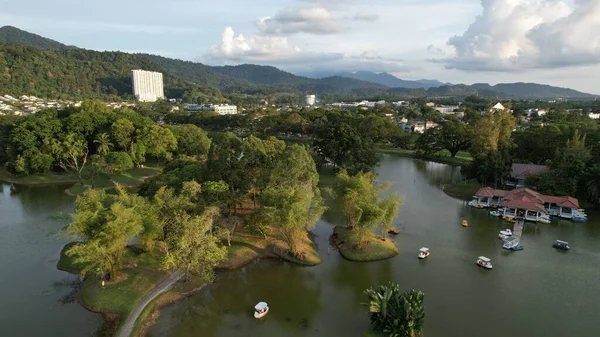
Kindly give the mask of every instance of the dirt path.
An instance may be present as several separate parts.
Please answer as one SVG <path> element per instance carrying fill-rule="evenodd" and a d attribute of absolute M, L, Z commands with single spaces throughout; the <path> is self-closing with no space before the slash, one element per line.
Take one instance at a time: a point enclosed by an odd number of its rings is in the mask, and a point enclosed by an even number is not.
<path fill-rule="evenodd" d="M 129 337 L 132 332 L 135 323 L 140 315 L 144 309 L 154 298 L 170 289 L 172 286 L 184 276 L 184 273 L 180 271 L 177 271 L 170 276 L 164 281 L 156 287 L 147 295 L 142 299 L 138 305 L 129 315 L 119 330 L 116 336 L 119 337 Z"/>

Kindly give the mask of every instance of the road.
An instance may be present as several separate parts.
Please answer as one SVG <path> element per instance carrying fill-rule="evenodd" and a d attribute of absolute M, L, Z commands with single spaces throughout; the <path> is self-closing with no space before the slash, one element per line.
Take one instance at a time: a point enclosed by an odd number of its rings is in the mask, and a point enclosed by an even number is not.
<path fill-rule="evenodd" d="M 156 287 L 147 295 L 142 299 L 138 305 L 129 315 L 124 323 L 121 327 L 117 334 L 118 337 L 129 337 L 132 332 L 135 323 L 142 312 L 147 305 L 154 299 L 161 294 L 168 290 L 178 281 L 184 276 L 184 273 L 180 271 L 177 271 Z"/>

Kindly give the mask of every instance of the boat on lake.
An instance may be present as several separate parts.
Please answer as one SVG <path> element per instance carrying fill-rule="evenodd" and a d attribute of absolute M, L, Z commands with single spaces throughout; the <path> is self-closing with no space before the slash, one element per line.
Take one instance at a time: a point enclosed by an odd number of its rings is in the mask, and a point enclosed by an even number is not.
<path fill-rule="evenodd" d="M 464 227 L 468 227 L 468 223 L 467 220 L 463 220 L 462 222 L 462 226 Z"/>
<path fill-rule="evenodd" d="M 429 248 L 424 247 L 419 250 L 418 258 L 420 259 L 424 259 L 427 258 L 430 254 Z"/>
<path fill-rule="evenodd" d="M 523 250 L 524 248 L 524 246 L 522 245 L 518 245 L 516 246 L 512 246 L 514 247 L 510 248 L 510 250 L 517 251 Z"/>
<path fill-rule="evenodd" d="M 553 245 L 554 248 L 562 250 L 568 250 L 570 249 L 569 244 L 568 242 L 560 240 L 557 240 Z"/>
<path fill-rule="evenodd" d="M 486 269 L 492 269 L 492 264 L 490 259 L 486 257 L 482 256 L 481 256 L 477 258 L 476 264 Z"/>
<path fill-rule="evenodd" d="M 500 231 L 499 236 L 500 239 L 505 240 L 513 235 L 513 233 L 511 229 L 508 229 Z"/>
<path fill-rule="evenodd" d="M 262 318 L 268 314 L 269 310 L 268 304 L 265 302 L 259 302 L 255 307 L 254 317 L 257 319 L 258 319 Z"/>
<path fill-rule="evenodd" d="M 491 215 L 497 217 L 501 216 L 503 214 L 499 211 L 497 210 L 493 210 L 488 213 Z"/>

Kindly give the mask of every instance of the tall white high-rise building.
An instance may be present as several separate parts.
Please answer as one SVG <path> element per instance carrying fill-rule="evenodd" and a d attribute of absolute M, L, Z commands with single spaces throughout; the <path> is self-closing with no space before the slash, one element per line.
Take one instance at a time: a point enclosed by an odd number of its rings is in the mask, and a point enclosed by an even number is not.
<path fill-rule="evenodd" d="M 316 104 L 316 96 L 314 95 L 306 95 L 306 103 L 307 105 L 312 106 Z"/>
<path fill-rule="evenodd" d="M 163 74 L 158 72 L 154 72 L 142 70 L 133 70 L 132 73 L 133 93 L 137 100 L 143 102 L 154 102 L 159 99 L 164 99 Z"/>

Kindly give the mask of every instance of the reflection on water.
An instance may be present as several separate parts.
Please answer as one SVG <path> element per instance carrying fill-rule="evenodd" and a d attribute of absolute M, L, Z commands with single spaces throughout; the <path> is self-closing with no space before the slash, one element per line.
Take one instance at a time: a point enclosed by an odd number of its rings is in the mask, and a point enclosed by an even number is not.
<path fill-rule="evenodd" d="M 370 329 L 365 307 L 360 304 L 365 301 L 363 290 L 393 280 L 406 289 L 414 288 L 424 290 L 427 312 L 425 335 L 429 337 L 478 336 L 503 337 L 508 333 L 512 336 L 596 336 L 597 313 L 600 309 L 600 267 L 600 237 L 599 214 L 588 212 L 592 220 L 584 224 L 555 220 L 549 225 L 527 224 L 522 241 L 526 249 L 517 253 L 503 250 L 497 236 L 500 229 L 508 228 L 509 224 L 488 215 L 487 210 L 473 210 L 462 201 L 448 197 L 438 187 L 460 179 L 458 168 L 385 155 L 378 170 L 380 181 L 393 181 L 392 190 L 404 195 L 404 205 L 399 215 L 403 233 L 394 239 L 401 253 L 393 259 L 371 263 L 357 263 L 344 260 L 334 250 L 330 255 L 328 238 L 333 226 L 344 222 L 333 212 L 323 217 L 314 230 L 323 262 L 320 266 L 306 268 L 275 261 L 262 261 L 238 271 L 220 274 L 217 282 L 188 299 L 166 307 L 150 333 L 155 336 L 361 336 Z M 258 321 L 252 317 L 253 306 L 260 301 L 267 301 L 272 309 L 265 319 Z M 550 246 L 557 237 L 571 242 L 572 250 L 565 254 L 555 250 Z M 494 263 L 494 269 L 490 271 L 475 267 L 475 259 L 481 255 L 489 256 Z M 422 245 L 431 248 L 431 257 L 419 261 L 415 256 Z M 471 225 L 464 229 L 460 224 L 463 218 Z"/>
<path fill-rule="evenodd" d="M 2 336 L 91 336 L 101 323 L 100 316 L 89 312 L 74 301 L 74 291 L 76 290 L 78 277 L 57 270 L 56 265 L 60 251 L 67 241 L 51 235 L 64 225 L 50 220 L 48 216 L 59 211 L 72 212 L 74 199 L 64 193 L 65 187 L 57 186 L 29 187 L 0 184 L 0 324 Z"/>

